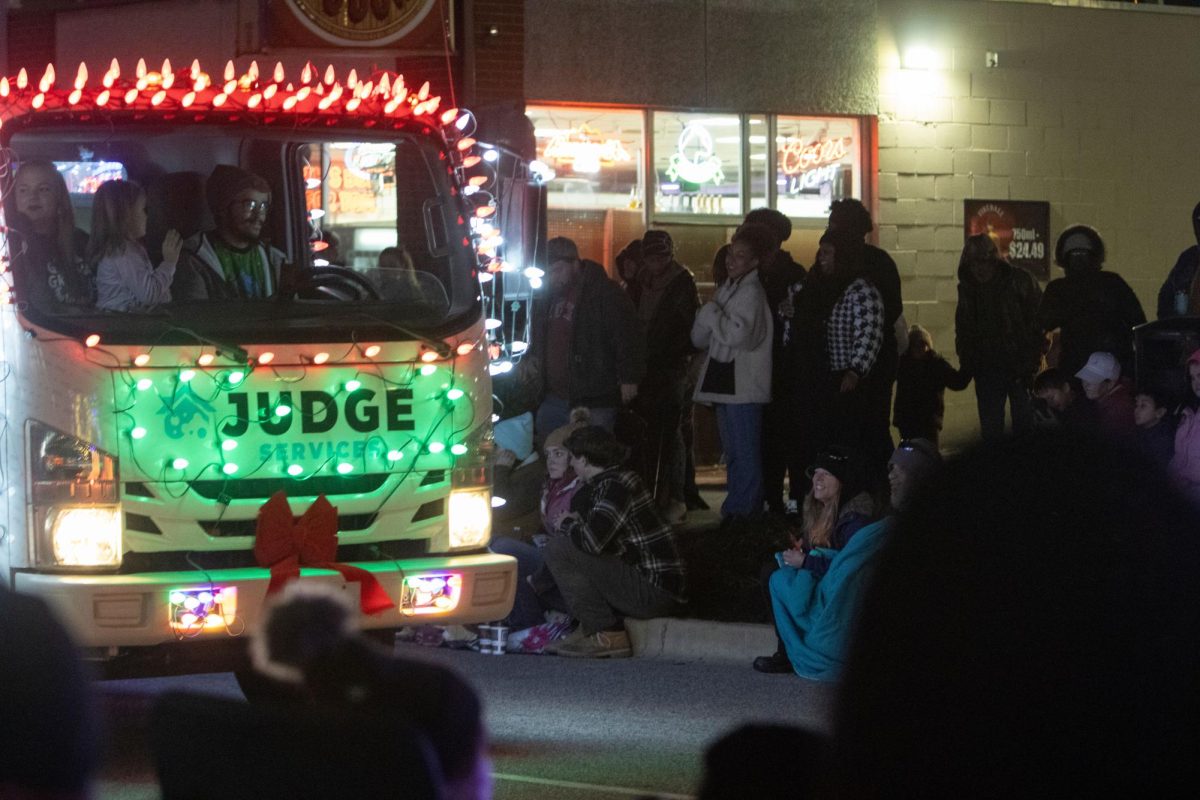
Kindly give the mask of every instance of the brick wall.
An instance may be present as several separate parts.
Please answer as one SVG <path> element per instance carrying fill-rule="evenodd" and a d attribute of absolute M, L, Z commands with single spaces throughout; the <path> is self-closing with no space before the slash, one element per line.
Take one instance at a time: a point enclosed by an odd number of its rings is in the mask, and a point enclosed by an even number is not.
<path fill-rule="evenodd" d="M 1077 221 L 1096 226 L 1108 243 L 1108 268 L 1118 272 L 1133 286 L 1150 318 L 1155 318 L 1155 293 L 1180 250 L 1193 242 L 1189 213 L 1200 196 L 1200 161 L 1195 157 L 1193 108 L 1200 83 L 1200 62 L 1191 55 L 1200 36 L 1200 13 L 1182 10 L 1172 13 L 1136 9 L 1075 8 L 981 0 L 886 0 L 879 2 L 879 244 L 893 253 L 902 273 L 907 318 L 932 329 L 939 350 L 952 356 L 957 262 L 963 239 L 963 200 L 968 198 L 1045 200 L 1051 203 L 1051 236 Z M 962 442 L 977 432 L 973 390 L 947 394 L 947 442 Z M 938 67 L 926 70 L 902 69 L 903 54 L 913 45 L 930 48 Z M 988 51 L 998 54 L 998 66 L 985 66 Z"/>
<path fill-rule="evenodd" d="M 476 0 L 474 7 L 474 31 L 467 31 L 465 35 L 473 36 L 475 48 L 475 104 L 480 105 L 524 98 L 525 14 L 525 0 Z"/>

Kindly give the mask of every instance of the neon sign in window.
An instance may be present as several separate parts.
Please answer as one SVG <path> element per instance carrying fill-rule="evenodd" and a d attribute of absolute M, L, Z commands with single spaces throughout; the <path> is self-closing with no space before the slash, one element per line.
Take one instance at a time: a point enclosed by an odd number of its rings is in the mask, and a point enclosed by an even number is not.
<path fill-rule="evenodd" d="M 821 218 L 827 216 L 832 201 L 848 197 L 861 197 L 861 144 L 859 124 L 857 119 L 796 117 L 779 116 L 777 120 L 776 149 L 776 174 L 777 208 L 791 217 Z"/>
<path fill-rule="evenodd" d="M 710 215 L 743 213 L 740 182 L 742 150 L 741 120 L 738 115 L 719 115 L 654 111 L 653 138 L 655 178 L 655 212 L 671 214 L 697 214 Z"/>
<path fill-rule="evenodd" d="M 545 107 L 529 106 L 526 113 L 534 125 L 537 150 L 535 169 L 546 184 L 550 209 L 623 209 L 640 208 L 643 195 L 643 175 L 644 129 L 642 112 L 621 110 L 572 107 Z"/>

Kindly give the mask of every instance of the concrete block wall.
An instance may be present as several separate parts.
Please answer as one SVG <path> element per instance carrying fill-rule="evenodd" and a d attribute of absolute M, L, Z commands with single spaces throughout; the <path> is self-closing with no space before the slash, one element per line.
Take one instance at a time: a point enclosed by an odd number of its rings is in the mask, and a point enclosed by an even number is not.
<path fill-rule="evenodd" d="M 932 329 L 938 348 L 954 360 L 955 273 L 963 238 L 963 199 L 1049 200 L 1052 235 L 1079 221 L 1098 227 L 1109 248 L 1108 268 L 1120 272 L 1135 290 L 1149 318 L 1154 319 L 1156 292 L 1179 251 L 1193 242 L 1189 213 L 1200 197 L 1200 160 L 1194 145 L 1200 61 L 1189 55 L 1200 38 L 1200 12 L 1097 3 L 1088 8 L 993 0 L 882 0 L 878 3 L 879 135 L 878 225 L 881 245 L 893 252 L 902 274 L 907 319 Z M 961 393 L 948 392 L 945 440 L 951 446 L 969 441 L 977 432 L 973 388 Z M 905 55 L 914 47 L 924 48 L 932 69 L 906 69 Z M 986 67 L 986 53 L 997 53 L 998 66 Z"/>

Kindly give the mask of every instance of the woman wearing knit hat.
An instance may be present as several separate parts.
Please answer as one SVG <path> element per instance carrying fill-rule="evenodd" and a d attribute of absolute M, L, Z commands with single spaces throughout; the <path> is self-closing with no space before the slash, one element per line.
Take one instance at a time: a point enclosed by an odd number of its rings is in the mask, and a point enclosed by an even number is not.
<path fill-rule="evenodd" d="M 842 446 L 831 446 L 819 454 L 808 471 L 813 486 L 804 500 L 802 514 L 803 525 L 801 537 L 793 540 L 794 546 L 775 555 L 777 569 L 789 575 L 802 570 L 814 583 L 819 582 L 828 570 L 833 559 L 874 516 L 876 504 L 864 489 L 866 477 L 864 464 L 856 452 Z M 792 666 L 787 653 L 784 634 L 788 629 L 787 621 L 776 617 L 778 644 L 776 654 L 755 659 L 753 667 L 760 672 L 791 672 Z M 773 574 L 769 583 L 773 588 L 777 582 Z M 774 600 L 775 589 L 770 591 Z"/>
<path fill-rule="evenodd" d="M 801 563 L 800 568 L 782 567 L 770 577 L 769 590 L 773 615 L 780 642 L 776 654 L 755 659 L 753 667 L 762 672 L 794 673 L 813 680 L 830 680 L 838 677 L 846 660 L 855 617 L 869 578 L 882 550 L 890 539 L 895 511 L 905 507 L 916 488 L 941 465 L 938 450 L 927 440 L 902 441 L 888 461 L 892 511 L 885 518 L 864 525 L 859 521 L 851 539 L 836 551 L 820 574 L 804 567 L 814 565 Z M 832 449 L 818 463 L 814 483 L 816 491 L 823 465 L 841 471 Z"/>

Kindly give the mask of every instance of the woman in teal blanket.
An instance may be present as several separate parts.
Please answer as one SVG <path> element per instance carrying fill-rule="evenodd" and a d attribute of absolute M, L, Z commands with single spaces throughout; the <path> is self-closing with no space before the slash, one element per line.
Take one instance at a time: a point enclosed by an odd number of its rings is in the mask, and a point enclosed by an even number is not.
<path fill-rule="evenodd" d="M 772 575 L 769 586 L 776 628 L 784 649 L 787 666 L 799 676 L 815 680 L 835 680 L 842 667 L 855 614 L 872 566 L 879 551 L 887 541 L 891 525 L 891 516 L 868 524 L 861 524 L 840 550 L 825 555 L 818 549 L 817 553 L 829 559 L 823 572 L 804 568 L 809 555 L 793 565 L 794 557 Z M 889 475 L 892 508 L 903 505 L 913 485 L 941 462 L 936 449 L 926 440 L 902 441 L 889 462 Z M 768 659 L 776 662 L 781 658 L 778 654 L 756 660 L 755 667 L 763 671 L 758 663 Z"/>

